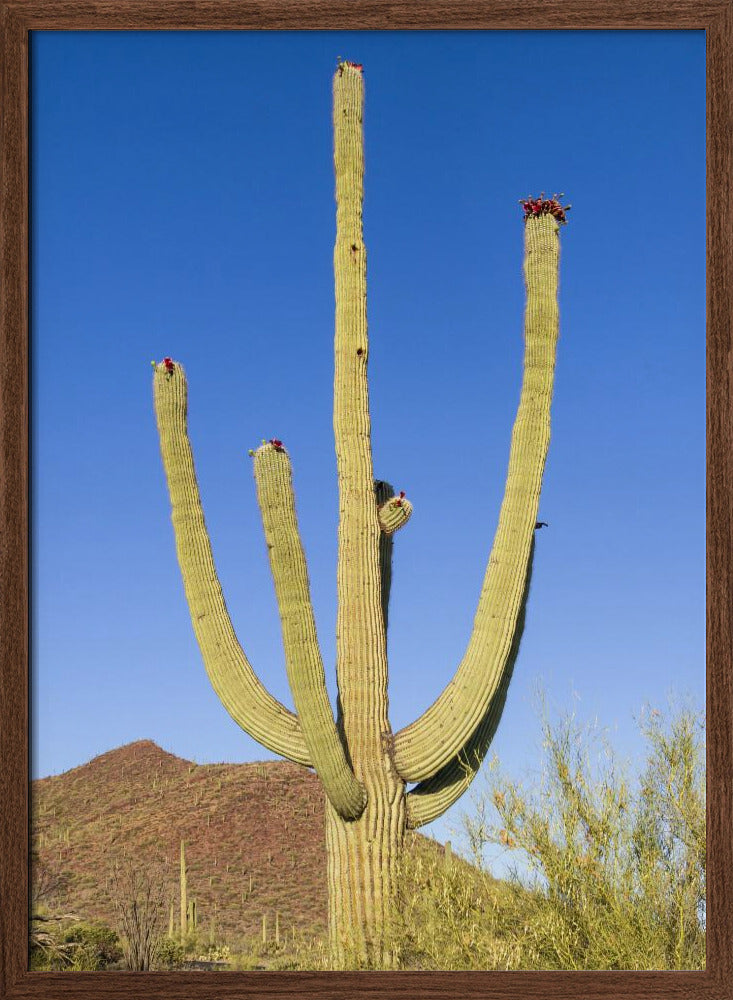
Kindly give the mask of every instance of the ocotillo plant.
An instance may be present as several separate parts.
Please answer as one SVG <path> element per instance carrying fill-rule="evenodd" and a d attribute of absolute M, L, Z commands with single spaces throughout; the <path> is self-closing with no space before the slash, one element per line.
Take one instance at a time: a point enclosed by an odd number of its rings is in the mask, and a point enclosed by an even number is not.
<path fill-rule="evenodd" d="M 524 378 L 512 438 L 504 499 L 469 642 L 462 661 L 438 699 L 413 723 L 393 734 L 388 716 L 387 627 L 393 536 L 409 519 L 413 506 L 373 473 L 367 382 L 366 250 L 362 234 L 364 81 L 361 66 L 340 61 L 333 85 L 334 156 L 336 180 L 334 428 L 339 486 L 337 652 L 338 717 L 334 719 L 327 692 L 310 596 L 306 561 L 297 526 L 290 458 L 282 442 L 274 438 L 252 452 L 257 493 L 281 618 L 286 667 L 295 706 L 295 714 L 271 696 L 256 675 L 234 633 L 216 573 L 202 510 L 187 429 L 187 384 L 183 366 L 169 358 L 154 364 L 154 395 L 162 455 L 170 493 L 178 557 L 194 629 L 211 682 L 229 713 L 245 731 L 273 752 L 316 770 L 326 791 L 330 944 L 334 966 L 394 967 L 399 959 L 389 941 L 390 919 L 399 900 L 398 863 L 406 832 L 436 819 L 464 793 L 489 746 L 501 716 L 521 636 L 532 565 L 540 489 L 549 441 L 551 401 L 558 325 L 559 227 L 566 213 L 556 196 L 524 199 L 526 308 Z"/>

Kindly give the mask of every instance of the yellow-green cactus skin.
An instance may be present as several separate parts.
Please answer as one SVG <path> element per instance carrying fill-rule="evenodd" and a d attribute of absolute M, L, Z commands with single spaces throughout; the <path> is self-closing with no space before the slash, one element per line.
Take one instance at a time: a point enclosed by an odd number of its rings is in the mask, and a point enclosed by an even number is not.
<path fill-rule="evenodd" d="M 330 943 L 333 967 L 390 968 L 400 964 L 388 932 L 398 899 L 397 871 L 406 832 L 436 819 L 465 792 L 487 751 L 502 714 L 523 631 L 534 553 L 534 534 L 550 429 L 550 414 L 558 330 L 559 229 L 566 213 L 555 197 L 524 200 L 526 292 L 524 378 L 512 436 L 504 499 L 468 646 L 455 674 L 436 701 L 416 721 L 394 734 L 388 716 L 387 630 L 394 534 L 408 522 L 413 508 L 405 494 L 373 476 L 367 373 L 369 351 L 366 302 L 366 254 L 362 226 L 364 159 L 363 130 L 364 84 L 362 66 L 340 61 L 333 80 L 334 159 L 336 180 L 334 429 L 339 489 L 336 669 L 339 713 L 335 719 L 329 702 L 310 595 L 307 567 L 297 523 L 290 457 L 281 441 L 273 439 L 250 453 L 281 621 L 286 667 L 296 711 L 292 712 L 273 698 L 255 674 L 234 633 L 216 574 L 201 505 L 187 430 L 187 385 L 182 366 L 169 358 L 154 364 L 154 399 L 179 561 L 193 625 L 209 677 L 227 710 L 244 730 L 272 751 L 316 770 L 326 791 Z"/>
<path fill-rule="evenodd" d="M 254 455 L 254 467 L 258 498 L 281 619 L 288 677 L 296 709 L 313 764 L 319 775 L 330 800 L 344 819 L 355 819 L 362 813 L 365 803 L 365 792 L 353 773 L 335 723 L 328 696 L 310 596 L 306 561 L 298 529 L 289 457 L 282 444 L 270 442 L 261 446 Z"/>
<path fill-rule="evenodd" d="M 217 575 L 203 513 L 187 429 L 187 384 L 183 366 L 167 359 L 154 368 L 154 399 L 162 458 L 167 477 L 178 558 L 194 630 L 211 683 L 231 716 L 242 728 L 269 749 L 299 763 L 311 764 L 300 722 L 291 712 L 269 694 L 256 676 L 238 641 L 231 623 Z"/>
<path fill-rule="evenodd" d="M 386 535 L 391 535 L 405 525 L 412 513 L 412 504 L 405 498 L 404 491 L 397 497 L 392 497 L 378 507 L 378 517 L 381 530 Z"/>

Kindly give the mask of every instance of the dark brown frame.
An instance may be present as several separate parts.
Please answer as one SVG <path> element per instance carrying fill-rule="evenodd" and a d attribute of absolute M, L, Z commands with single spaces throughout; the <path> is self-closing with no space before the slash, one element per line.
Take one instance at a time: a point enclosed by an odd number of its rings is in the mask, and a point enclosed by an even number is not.
<path fill-rule="evenodd" d="M 88 997 L 98 999 L 145 996 L 162 998 L 327 997 L 496 998 L 594 998 L 722 1000 L 733 996 L 733 676 L 731 655 L 733 504 L 731 500 L 733 342 L 730 337 L 733 306 L 733 0 L 171 0 L 0 0 L 2 27 L 2 135 L 0 237 L 0 715 L 0 998 Z M 706 30 L 707 76 L 707 563 L 708 905 L 707 967 L 705 972 L 327 973 L 226 973 L 213 976 L 192 973 L 28 973 L 27 968 L 29 833 L 29 632 L 29 406 L 28 239 L 29 217 L 28 144 L 28 55 L 30 30 L 227 30 L 506 29 L 695 29 Z"/>

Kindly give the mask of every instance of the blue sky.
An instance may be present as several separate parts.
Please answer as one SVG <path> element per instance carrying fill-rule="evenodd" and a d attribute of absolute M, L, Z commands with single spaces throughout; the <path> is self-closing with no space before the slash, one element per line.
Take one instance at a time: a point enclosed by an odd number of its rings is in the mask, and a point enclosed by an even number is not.
<path fill-rule="evenodd" d="M 704 33 L 698 32 L 39 33 L 32 39 L 33 775 L 56 774 L 120 744 L 144 737 L 199 763 L 270 758 L 227 716 L 208 682 L 191 629 L 178 569 L 152 406 L 150 361 L 170 354 L 188 369 L 190 431 L 214 553 L 235 628 L 254 667 L 276 696 L 290 705 L 275 602 L 247 450 L 264 438 L 281 437 L 292 457 L 299 516 L 326 668 L 333 698 L 337 489 L 332 426 L 334 188 L 331 127 L 331 79 L 338 55 L 364 63 L 370 387 L 375 474 L 408 492 L 416 513 L 396 539 L 390 627 L 390 714 L 395 730 L 407 724 L 439 695 L 464 653 L 496 524 L 521 376 L 523 290 L 521 197 L 562 190 L 573 206 L 562 234 L 561 319 L 552 438 L 540 509 L 542 520 L 524 642 L 494 749 L 511 775 L 529 774 L 538 764 L 540 732 L 533 692 L 541 685 L 551 706 L 598 718 L 632 761 L 641 748 L 634 720 L 646 702 L 663 708 L 670 691 L 704 704 L 704 375 Z M 448 836 L 450 813 L 432 832 Z"/>

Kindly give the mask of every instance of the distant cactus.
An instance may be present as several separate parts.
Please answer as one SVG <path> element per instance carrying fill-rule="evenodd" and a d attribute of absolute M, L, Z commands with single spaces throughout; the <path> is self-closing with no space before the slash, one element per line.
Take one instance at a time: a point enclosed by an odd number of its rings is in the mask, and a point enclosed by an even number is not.
<path fill-rule="evenodd" d="M 182 940 L 185 939 L 188 933 L 188 911 L 187 888 L 187 870 L 185 854 L 185 842 L 181 838 L 180 847 L 180 936 Z"/>
<path fill-rule="evenodd" d="M 317 771 L 326 792 L 330 945 L 335 968 L 353 960 L 365 967 L 392 967 L 398 962 L 386 929 L 398 897 L 397 874 L 406 831 L 434 821 L 464 793 L 488 749 L 501 717 L 522 633 L 532 565 L 541 484 L 548 446 L 558 321 L 559 228 L 567 210 L 554 198 L 524 199 L 526 309 L 524 378 L 512 437 L 504 499 L 468 646 L 455 674 L 436 701 L 413 723 L 393 734 L 387 711 L 387 633 L 393 540 L 413 512 L 407 497 L 373 475 L 367 380 L 366 253 L 362 229 L 363 173 L 363 66 L 340 59 L 333 83 L 334 154 L 336 182 L 334 426 L 339 487 L 337 652 L 338 718 L 331 711 L 310 596 L 307 566 L 297 524 L 290 457 L 282 441 L 272 437 L 250 452 L 281 620 L 286 666 L 296 714 L 277 701 L 259 680 L 236 637 L 219 585 L 203 514 L 187 430 L 187 382 L 182 366 L 168 357 L 154 367 L 154 397 L 162 456 L 168 482 L 179 561 L 194 629 L 210 680 L 228 712 L 245 731 L 273 752 Z"/>

